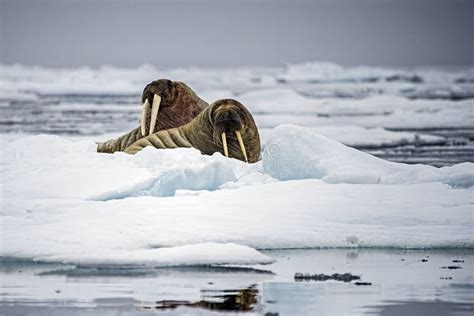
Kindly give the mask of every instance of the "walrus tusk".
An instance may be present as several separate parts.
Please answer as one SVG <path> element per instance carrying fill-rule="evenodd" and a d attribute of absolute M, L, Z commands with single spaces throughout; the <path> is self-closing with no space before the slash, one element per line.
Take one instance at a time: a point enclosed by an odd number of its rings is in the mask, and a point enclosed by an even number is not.
<path fill-rule="evenodd" d="M 228 155 L 228 151 L 227 144 L 226 135 L 224 131 L 221 136 L 222 138 L 223 147 L 225 156 L 228 157 L 229 157 Z"/>
<path fill-rule="evenodd" d="M 150 106 L 148 99 L 145 99 L 145 102 L 143 103 L 141 119 L 141 132 L 142 136 L 146 136 L 146 120 Z"/>
<path fill-rule="evenodd" d="M 158 114 L 158 112 L 160 105 L 161 101 L 161 97 L 159 95 L 155 94 L 154 94 L 152 106 L 151 116 L 150 125 L 150 129 L 149 134 L 152 134 L 154 131 Z"/>
<path fill-rule="evenodd" d="M 241 135 L 240 131 L 236 131 L 237 138 L 242 152 L 246 162 L 248 163 L 248 160 L 246 151 Z"/>

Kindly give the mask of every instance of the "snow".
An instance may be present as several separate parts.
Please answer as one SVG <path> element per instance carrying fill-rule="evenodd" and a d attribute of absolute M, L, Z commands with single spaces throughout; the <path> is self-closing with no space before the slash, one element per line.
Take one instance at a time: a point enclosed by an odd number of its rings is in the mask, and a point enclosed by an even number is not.
<path fill-rule="evenodd" d="M 409 165 L 390 162 L 346 146 L 319 135 L 309 129 L 292 125 L 283 125 L 278 127 L 268 136 L 263 156 L 263 167 L 266 173 L 279 180 L 290 180 L 314 178 L 330 183 L 381 184 L 405 184 L 425 182 L 437 182 L 449 183 L 454 186 L 464 186 L 469 187 L 474 185 L 474 163 L 465 163 L 450 167 L 437 168 L 425 165 Z"/>
<path fill-rule="evenodd" d="M 159 150 L 148 147 L 136 155 L 95 153 L 95 143 L 89 140 L 69 140 L 56 136 L 41 135 L 20 137 L 15 140 L 2 140 L 1 172 L 2 178 L 2 204 L 1 256 L 85 265 L 122 265 L 151 266 L 271 263 L 272 259 L 260 253 L 258 249 L 329 247 L 384 247 L 417 248 L 444 247 L 473 247 L 472 212 L 474 175 L 472 163 L 466 163 L 439 169 L 424 165 L 409 165 L 387 162 L 317 134 L 313 129 L 282 124 L 268 134 L 262 161 L 251 165 L 216 154 L 207 157 L 192 149 Z"/>

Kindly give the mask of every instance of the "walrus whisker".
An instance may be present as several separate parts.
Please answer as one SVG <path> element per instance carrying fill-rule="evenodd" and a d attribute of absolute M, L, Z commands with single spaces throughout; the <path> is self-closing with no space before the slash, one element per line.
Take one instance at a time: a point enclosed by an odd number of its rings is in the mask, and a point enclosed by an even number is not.
<path fill-rule="evenodd" d="M 159 95 L 155 94 L 154 94 L 152 106 L 151 117 L 150 125 L 150 129 L 149 134 L 152 134 L 154 131 L 158 114 L 159 109 L 161 101 L 161 97 Z"/>
<path fill-rule="evenodd" d="M 236 135 L 242 152 L 246 162 L 248 163 L 248 160 L 246 151 L 242 137 L 240 131 L 236 131 Z"/>
<path fill-rule="evenodd" d="M 223 147 L 225 156 L 228 157 L 229 157 L 228 152 L 227 141 L 225 132 L 223 132 L 221 136 L 222 138 Z"/>
<path fill-rule="evenodd" d="M 150 106 L 148 99 L 145 99 L 145 103 L 144 101 L 142 108 L 141 121 L 141 134 L 144 136 L 146 136 L 146 120 Z"/>

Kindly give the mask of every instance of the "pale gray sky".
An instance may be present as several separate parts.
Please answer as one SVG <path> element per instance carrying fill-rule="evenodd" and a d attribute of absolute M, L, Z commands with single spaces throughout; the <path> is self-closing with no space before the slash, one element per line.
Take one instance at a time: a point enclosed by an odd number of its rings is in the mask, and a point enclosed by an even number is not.
<path fill-rule="evenodd" d="M 133 66 L 149 63 L 164 67 L 193 66 L 215 67 L 247 65 L 272 65 L 313 60 L 333 61 L 345 65 L 375 65 L 407 67 L 417 65 L 461 66 L 474 64 L 474 1 L 464 0 L 256 0 L 161 0 L 151 1 L 105 0 L 101 1 L 81 0 L 0 0 L 0 62 L 9 64 L 18 63 L 51 66 L 108 65 Z"/>

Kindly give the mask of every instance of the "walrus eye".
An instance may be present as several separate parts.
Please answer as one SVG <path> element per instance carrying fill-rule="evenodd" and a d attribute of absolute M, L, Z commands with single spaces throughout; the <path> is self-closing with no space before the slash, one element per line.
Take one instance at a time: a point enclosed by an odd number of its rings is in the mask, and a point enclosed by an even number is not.
<path fill-rule="evenodd" d="M 155 128 L 156 122 L 157 121 L 158 111 L 160 107 L 161 102 L 161 98 L 158 94 L 154 94 L 153 100 L 151 108 L 151 112 L 150 127 L 149 134 L 152 134 Z M 148 115 L 149 109 L 150 111 L 150 105 L 147 97 L 144 103 L 143 103 L 141 119 L 141 132 L 143 136 L 146 136 L 146 119 Z"/>

